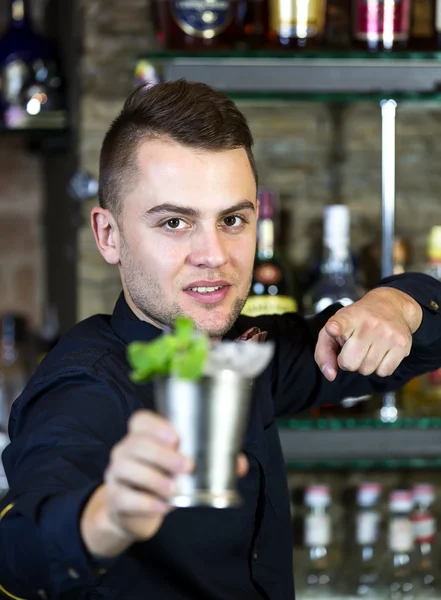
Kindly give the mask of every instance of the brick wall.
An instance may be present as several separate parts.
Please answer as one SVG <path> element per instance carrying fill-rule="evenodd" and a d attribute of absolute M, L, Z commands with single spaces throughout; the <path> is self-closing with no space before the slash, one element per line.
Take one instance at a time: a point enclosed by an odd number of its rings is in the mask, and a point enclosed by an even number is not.
<path fill-rule="evenodd" d="M 0 135 L 0 308 L 0 312 L 13 310 L 22 313 L 28 317 L 32 325 L 37 326 L 41 323 L 44 298 L 43 240 L 42 236 L 41 217 L 43 205 L 39 155 L 28 153 L 22 136 L 18 133 Z M 35 0 L 32 5 L 36 29 L 40 26 L 46 0 Z M 6 25 L 7 3 L 0 3 L 0 30 Z"/>
<path fill-rule="evenodd" d="M 262 182 L 280 189 L 283 208 L 289 228 L 284 232 L 286 254 L 295 269 L 305 269 L 319 246 L 322 207 L 337 198 L 349 204 L 352 212 L 352 239 L 354 250 L 358 251 L 378 236 L 381 210 L 381 123 L 379 106 L 366 103 L 349 106 L 341 112 L 322 103 L 301 103 L 293 104 L 269 103 L 241 105 L 249 119 L 256 138 L 256 153 Z M 133 61 L 135 56 L 156 45 L 148 15 L 148 0 L 84 0 L 86 23 L 82 136 L 82 164 L 96 175 L 100 143 L 111 119 L 116 115 L 133 84 Z M 425 236 L 430 225 L 441 222 L 441 106 L 399 105 L 397 116 L 397 232 L 411 239 L 414 247 L 413 266 L 420 269 L 424 261 Z M 85 227 L 80 236 L 80 277 L 79 281 L 80 319 L 96 311 L 111 311 L 119 289 L 118 275 L 115 268 L 108 267 L 98 254 L 89 229 Z M 334 186 L 336 171 L 334 156 L 336 149 L 341 157 L 339 187 Z M 342 125 L 336 129 L 340 116 Z M 85 208 L 87 218 L 90 205 Z"/>

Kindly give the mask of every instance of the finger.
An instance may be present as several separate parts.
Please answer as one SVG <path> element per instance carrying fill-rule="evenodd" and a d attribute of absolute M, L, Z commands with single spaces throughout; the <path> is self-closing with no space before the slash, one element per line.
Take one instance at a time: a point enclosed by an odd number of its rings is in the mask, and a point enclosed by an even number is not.
<path fill-rule="evenodd" d="M 118 513 L 125 515 L 136 515 L 143 516 L 164 515 L 169 512 L 169 506 L 165 501 L 152 495 L 115 482 L 112 485 L 115 501 L 115 507 Z"/>
<path fill-rule="evenodd" d="M 170 421 L 160 415 L 148 410 L 138 410 L 130 418 L 128 424 L 129 433 L 148 435 L 156 438 L 164 443 L 174 446 L 178 446 L 179 438 Z"/>
<path fill-rule="evenodd" d="M 329 381 L 333 381 L 337 375 L 338 365 L 337 359 L 340 352 L 340 345 L 338 340 L 328 334 L 324 327 L 319 334 L 315 350 L 314 358 L 323 374 Z"/>
<path fill-rule="evenodd" d="M 408 354 L 403 354 L 403 351 L 395 348 L 388 351 L 385 355 L 383 359 L 379 364 L 375 372 L 378 376 L 382 377 L 386 377 L 392 375 L 398 367 L 402 361 Z"/>
<path fill-rule="evenodd" d="M 237 462 L 237 475 L 239 478 L 243 477 L 248 473 L 249 467 L 249 463 L 247 457 L 242 453 L 238 455 Z"/>
<path fill-rule="evenodd" d="M 345 317 L 345 309 L 340 309 L 335 315 L 328 320 L 324 327 L 329 336 L 336 338 L 341 337 L 345 340 L 349 339 L 354 332 L 354 327 L 349 319 L 350 318 Z"/>
<path fill-rule="evenodd" d="M 381 347 L 377 344 L 372 344 L 371 340 L 366 337 L 357 337 L 353 336 L 345 343 L 337 359 L 338 365 L 342 370 L 353 372 L 358 371 L 370 352 L 370 356 L 369 360 L 373 362 L 376 361 L 375 369 L 387 350 L 386 346 L 381 352 Z"/>
<path fill-rule="evenodd" d="M 114 447 L 111 453 L 111 464 L 115 464 L 126 457 L 128 457 L 149 465 L 157 467 L 169 473 L 178 473 L 191 472 L 194 468 L 194 461 L 169 447 L 143 435 L 138 435 L 132 434 L 122 442 Z"/>
<path fill-rule="evenodd" d="M 176 492 L 176 484 L 173 478 L 168 476 L 163 472 L 148 465 L 128 459 L 123 459 L 118 462 L 109 472 L 108 478 L 112 478 L 116 482 L 145 491 L 154 493 L 158 497 L 169 498 Z"/>

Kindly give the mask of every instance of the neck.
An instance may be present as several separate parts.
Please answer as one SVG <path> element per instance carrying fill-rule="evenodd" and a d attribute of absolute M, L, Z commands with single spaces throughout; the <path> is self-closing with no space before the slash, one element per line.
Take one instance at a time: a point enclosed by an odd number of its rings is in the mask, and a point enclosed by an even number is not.
<path fill-rule="evenodd" d="M 172 331 L 171 327 L 157 320 L 153 317 L 145 313 L 136 306 L 127 290 L 124 288 L 124 296 L 127 303 L 129 307 L 138 319 L 142 321 L 150 324 L 155 327 L 168 333 Z"/>

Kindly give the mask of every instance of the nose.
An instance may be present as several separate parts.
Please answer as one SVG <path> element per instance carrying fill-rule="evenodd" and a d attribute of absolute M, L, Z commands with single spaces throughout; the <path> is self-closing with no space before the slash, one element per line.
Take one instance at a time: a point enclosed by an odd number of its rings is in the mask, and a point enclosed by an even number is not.
<path fill-rule="evenodd" d="M 192 242 L 188 259 L 192 266 L 204 268 L 217 269 L 226 264 L 227 260 L 227 254 L 226 241 L 219 229 L 215 228 L 202 228 L 192 236 Z"/>

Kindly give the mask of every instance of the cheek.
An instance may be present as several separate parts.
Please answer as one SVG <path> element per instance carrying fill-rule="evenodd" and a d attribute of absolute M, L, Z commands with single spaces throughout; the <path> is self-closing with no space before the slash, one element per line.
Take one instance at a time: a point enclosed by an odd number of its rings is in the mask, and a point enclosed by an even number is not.
<path fill-rule="evenodd" d="M 144 263 L 150 271 L 154 270 L 163 280 L 170 276 L 175 277 L 180 269 L 185 259 L 186 251 L 182 244 L 176 243 L 176 240 L 165 239 L 161 236 L 156 236 L 152 235 L 148 243 L 144 245 L 143 255 L 144 257 Z"/>

